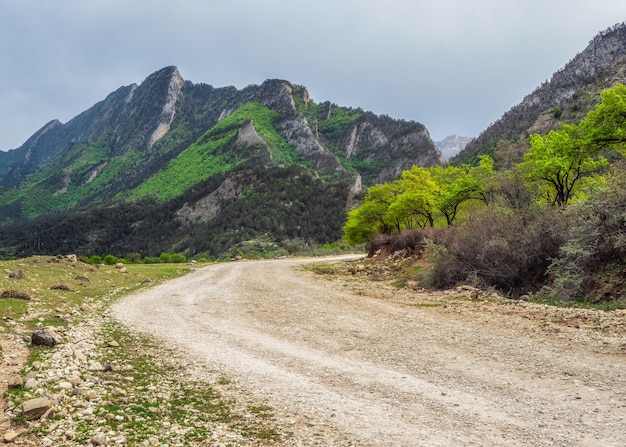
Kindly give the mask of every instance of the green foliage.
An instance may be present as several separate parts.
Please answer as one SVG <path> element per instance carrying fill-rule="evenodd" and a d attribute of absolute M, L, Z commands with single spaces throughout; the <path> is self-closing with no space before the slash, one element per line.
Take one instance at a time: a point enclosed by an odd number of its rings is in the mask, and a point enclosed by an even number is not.
<path fill-rule="evenodd" d="M 363 112 L 359 109 L 351 109 L 335 106 L 334 104 L 326 103 L 327 108 L 320 108 L 320 113 L 325 113 L 325 116 L 318 116 L 319 122 L 319 132 L 323 134 L 329 140 L 333 141 L 344 136 L 350 125 L 363 116 Z"/>
<path fill-rule="evenodd" d="M 62 175 L 51 176 L 50 172 L 57 172 L 59 161 L 44 166 L 39 170 L 27 176 L 25 182 L 21 188 L 11 190 L 0 197 L 0 206 L 17 202 L 21 203 L 21 211 L 22 217 L 33 219 L 52 212 L 70 209 L 74 208 L 93 197 L 98 197 L 102 200 L 107 198 L 106 190 L 113 181 L 124 175 L 129 175 L 133 168 L 141 164 L 141 154 L 137 151 L 130 151 L 122 155 L 108 159 L 109 148 L 105 143 L 100 141 L 90 146 L 78 145 L 71 149 L 64 161 L 69 159 L 70 167 L 64 170 Z"/>
<path fill-rule="evenodd" d="M 587 134 L 579 132 L 583 126 L 567 125 L 563 124 L 559 131 L 550 131 L 546 136 L 530 135 L 531 149 L 525 156 L 524 161 L 520 166 L 526 173 L 530 180 L 538 183 L 538 187 L 542 192 L 542 196 L 547 202 L 557 206 L 566 205 L 574 196 L 576 187 L 584 177 L 590 176 L 609 164 L 604 157 L 597 155 L 598 147 L 587 143 Z"/>
<path fill-rule="evenodd" d="M 165 169 L 157 173 L 132 191 L 128 197 L 134 200 L 147 197 L 162 201 L 170 200 L 180 195 L 186 190 L 212 176 L 229 171 L 240 164 L 249 162 L 249 157 L 234 150 L 234 145 L 238 131 L 247 121 L 251 121 L 259 135 L 266 144 L 269 151 L 267 158 L 278 164 L 291 165 L 300 159 L 299 155 L 277 132 L 273 124 L 278 113 L 257 102 L 250 102 L 226 117 L 170 162 Z"/>
<path fill-rule="evenodd" d="M 120 261 L 119 260 L 116 256 L 112 255 L 109 254 L 104 257 L 103 261 L 105 265 L 113 265 Z"/>
<path fill-rule="evenodd" d="M 188 245 L 191 252 L 217 258 L 227 253 L 231 256 L 247 253 L 250 246 L 246 241 L 264 241 L 264 247 L 252 245 L 252 251 L 256 251 L 263 257 L 267 256 L 273 242 L 284 255 L 285 251 L 280 245 L 281 241 L 303 239 L 310 246 L 317 244 L 335 241 L 341 237 L 341 229 L 345 216 L 345 203 L 349 186 L 345 182 L 329 183 L 316 178 L 307 170 L 300 166 L 295 165 L 290 167 L 259 168 L 249 173 L 257 180 L 239 199 L 225 206 L 221 213 L 208 223 L 193 225 Z"/>
<path fill-rule="evenodd" d="M 162 253 L 159 257 L 161 263 L 185 263 L 186 261 L 186 256 L 182 254 L 178 253 Z"/>
<path fill-rule="evenodd" d="M 530 135 L 531 148 L 521 166 L 531 180 L 538 182 L 543 198 L 549 203 L 559 206 L 566 205 L 574 198 L 583 179 L 593 176 L 608 165 L 608 160 L 600 154 L 609 150 L 622 152 L 626 151 L 626 88 L 622 83 L 601 92 L 601 101 L 579 124 L 562 124 L 559 130 L 549 132 L 546 136 Z"/>
<path fill-rule="evenodd" d="M 478 166 L 461 165 L 444 167 L 436 166 L 431 168 L 415 167 L 402 173 L 402 178 L 396 181 L 370 187 L 361 206 L 349 212 L 347 221 L 344 227 L 344 235 L 350 243 L 363 243 L 371 240 L 372 236 L 380 233 L 384 234 L 399 233 L 403 230 L 428 226 L 435 226 L 438 221 L 443 220 L 449 227 L 455 221 L 462 205 L 471 200 L 486 201 L 485 186 L 487 179 L 493 175 L 493 161 L 488 156 L 482 156 Z"/>

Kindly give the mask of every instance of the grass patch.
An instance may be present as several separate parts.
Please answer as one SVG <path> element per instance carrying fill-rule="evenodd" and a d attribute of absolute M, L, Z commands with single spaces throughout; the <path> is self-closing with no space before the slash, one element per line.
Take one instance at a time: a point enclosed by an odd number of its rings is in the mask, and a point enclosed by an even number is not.
<path fill-rule="evenodd" d="M 79 262 L 72 262 L 64 257 L 36 256 L 16 261 L 0 261 L 0 272 L 4 273 L 0 278 L 0 295 L 3 291 L 12 290 L 27 293 L 32 299 L 6 298 L 0 299 L 0 324 L 10 330 L 16 328 L 15 322 L 23 324 L 26 330 L 30 330 L 40 326 L 58 326 L 65 327 L 81 318 L 80 307 L 84 305 L 91 306 L 107 306 L 115 296 L 132 292 L 148 285 L 142 282 L 149 277 L 153 284 L 163 280 L 173 278 L 188 272 L 190 268 L 177 264 L 132 264 L 127 266 L 128 273 L 122 273 L 113 266 L 94 266 Z M 70 290 L 51 290 L 57 284 L 65 284 Z M 20 279 L 10 277 L 11 273 L 20 270 L 24 273 Z"/>
<path fill-rule="evenodd" d="M 49 421 L 42 421 L 31 427 L 31 435 L 56 437 L 55 425 L 71 422 L 73 429 L 66 439 L 69 445 L 81 445 L 103 431 L 124 437 L 128 445 L 206 445 L 211 442 L 215 429 L 261 443 L 278 440 L 273 410 L 266 406 L 240 408 L 230 399 L 225 399 L 211 384 L 189 378 L 187 369 L 176 362 L 176 354 L 153 339 L 133 333 L 114 322 L 105 320 L 95 335 L 96 346 L 81 370 L 82 380 L 93 383 L 87 390 L 96 393 L 96 398 L 82 406 L 69 403 L 63 413 Z M 113 266 L 92 266 L 59 258 L 35 257 L 17 261 L 1 261 L 0 266 L 6 273 L 0 280 L 0 289 L 27 290 L 33 298 L 29 301 L 10 299 L 0 300 L 0 309 L 4 318 L 0 323 L 16 333 L 29 331 L 39 326 L 61 326 L 70 331 L 85 318 L 101 313 L 120 296 L 186 273 L 190 268 L 177 264 L 131 264 L 126 266 L 128 273 L 122 273 Z M 5 396 L 11 407 L 38 395 L 59 394 L 58 381 L 40 380 L 50 372 L 51 357 L 62 351 L 55 348 L 32 346 L 22 375 L 35 370 L 39 382 L 36 390 L 28 390 L 23 386 L 10 389 Z M 231 380 L 223 376 L 214 378 L 217 384 L 228 388 Z M 51 285 L 65 283 L 72 290 L 50 290 Z M 9 274 L 19 268 L 24 273 L 21 279 L 9 278 Z M 93 416 L 85 418 L 83 412 L 84 405 L 92 405 Z M 13 422 L 27 424 L 18 412 L 12 412 Z M 99 370 L 92 370 L 87 366 L 95 360 L 104 366 Z M 65 400 L 84 399 L 70 394 Z"/>

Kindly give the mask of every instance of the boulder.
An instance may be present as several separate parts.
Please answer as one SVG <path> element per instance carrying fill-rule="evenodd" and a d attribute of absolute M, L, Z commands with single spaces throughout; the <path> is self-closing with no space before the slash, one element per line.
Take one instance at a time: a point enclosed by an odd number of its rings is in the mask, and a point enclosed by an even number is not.
<path fill-rule="evenodd" d="M 23 416 L 28 420 L 32 420 L 40 418 L 47 412 L 52 408 L 52 401 L 46 397 L 41 397 L 24 401 L 18 408 L 23 412 Z"/>
<path fill-rule="evenodd" d="M 32 335 L 31 340 L 32 344 L 36 345 L 47 346 L 54 346 L 58 344 L 63 343 L 63 337 L 58 334 L 51 329 L 47 328 L 35 331 Z"/>
<path fill-rule="evenodd" d="M 26 300 L 30 300 L 32 299 L 30 295 L 26 292 L 19 291 L 15 290 L 6 290 L 0 294 L 0 298 L 10 298 Z"/>
<path fill-rule="evenodd" d="M 11 272 L 8 276 L 9 278 L 16 279 L 23 279 L 24 277 L 24 275 L 23 270 L 19 269 L 18 270 Z"/>

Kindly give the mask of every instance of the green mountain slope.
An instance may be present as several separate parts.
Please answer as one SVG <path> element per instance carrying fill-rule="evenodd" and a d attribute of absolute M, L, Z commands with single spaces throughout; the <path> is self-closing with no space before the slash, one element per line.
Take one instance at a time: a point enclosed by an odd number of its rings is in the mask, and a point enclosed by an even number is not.
<path fill-rule="evenodd" d="M 293 237 L 319 243 L 339 237 L 347 203 L 362 185 L 388 180 L 414 164 L 429 166 L 444 161 L 425 129 L 420 123 L 400 121 L 328 103 L 318 104 L 311 100 L 305 88 L 280 80 L 270 80 L 238 90 L 233 87 L 216 88 L 183 80 L 175 67 L 167 67 L 147 77 L 142 84 L 122 87 L 66 124 L 52 120 L 18 149 L 0 153 L 0 225 L 4 226 L 5 254 L 29 254 L 44 250 L 73 251 L 86 254 L 107 249 L 125 250 L 131 246 L 140 253 L 153 254 L 159 250 L 214 251 L 216 245 L 228 252 L 226 245 L 195 243 L 193 237 L 211 227 L 212 238 L 220 239 L 220 233 L 232 235 L 224 239 L 235 245 L 248 237 L 262 236 L 270 240 Z M 286 193 L 292 203 L 309 203 L 305 214 L 292 207 L 288 219 L 307 219 L 307 223 L 258 227 L 271 216 L 272 225 L 284 218 L 275 204 Z M 281 176 L 282 190 L 271 188 L 259 196 L 249 196 L 249 190 L 273 183 L 269 178 L 261 186 L 254 183 L 266 171 Z M 90 220 L 90 216 L 111 216 L 123 214 L 124 230 L 108 223 Z M 315 185 L 320 203 L 341 203 L 342 207 L 313 205 L 311 199 L 303 200 Z M 180 218 L 189 209 L 203 209 L 203 203 L 211 203 L 209 213 L 193 213 L 193 219 Z M 109 232 L 126 245 L 110 241 Z M 303 178 L 315 179 L 313 184 L 302 185 Z M 291 226 L 310 230 L 286 231 Z M 258 216 L 244 226 L 247 216 Z M 321 223 L 310 228 L 308 222 Z"/>

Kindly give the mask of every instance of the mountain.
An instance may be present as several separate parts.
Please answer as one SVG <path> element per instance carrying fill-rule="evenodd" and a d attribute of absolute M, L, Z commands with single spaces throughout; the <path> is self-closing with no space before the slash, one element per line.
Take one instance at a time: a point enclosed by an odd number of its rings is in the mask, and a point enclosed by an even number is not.
<path fill-rule="evenodd" d="M 574 123 L 580 121 L 600 100 L 599 92 L 618 83 L 626 83 L 626 23 L 621 23 L 601 32 L 591 40 L 586 48 L 552 76 L 549 82 L 544 83 L 523 99 L 521 103 L 513 107 L 466 146 L 464 150 L 452 159 L 452 163 L 460 163 L 474 160 L 477 155 L 485 153 L 493 155 L 497 146 L 505 143 L 521 146 L 517 152 L 523 152 L 526 138 L 533 133 L 545 133 L 558 127 L 559 123 Z"/>
<path fill-rule="evenodd" d="M 268 240 L 301 239 L 317 243 L 339 239 L 347 205 L 362 186 L 387 181 L 414 165 L 431 166 L 445 161 L 422 124 L 373 114 L 360 109 L 341 107 L 329 102 L 315 104 L 304 87 L 281 80 L 270 80 L 238 90 L 234 87 L 217 88 L 184 80 L 173 65 L 149 75 L 141 84 L 121 87 L 69 122 L 50 121 L 17 149 L 0 153 L 0 226 L 5 255 L 71 251 L 80 254 L 114 252 L 120 256 L 130 249 L 147 254 L 173 250 L 216 256 L 249 238 L 263 237 Z"/>
<path fill-rule="evenodd" d="M 438 142 L 435 142 L 435 144 L 442 154 L 446 161 L 460 152 L 467 146 L 467 144 L 474 139 L 470 137 L 464 137 L 456 135 L 451 135 Z"/>

